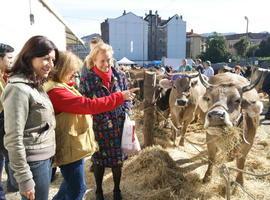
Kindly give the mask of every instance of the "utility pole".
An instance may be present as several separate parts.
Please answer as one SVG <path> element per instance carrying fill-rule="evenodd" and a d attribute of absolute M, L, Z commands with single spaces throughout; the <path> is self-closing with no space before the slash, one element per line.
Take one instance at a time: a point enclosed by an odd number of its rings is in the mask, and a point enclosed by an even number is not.
<path fill-rule="evenodd" d="M 245 16 L 244 19 L 245 19 L 247 23 L 246 24 L 246 40 L 249 45 L 248 31 L 248 28 L 249 20 L 247 16 Z M 247 60 L 248 62 L 247 56 L 246 54 L 246 65 L 248 64 Z"/>

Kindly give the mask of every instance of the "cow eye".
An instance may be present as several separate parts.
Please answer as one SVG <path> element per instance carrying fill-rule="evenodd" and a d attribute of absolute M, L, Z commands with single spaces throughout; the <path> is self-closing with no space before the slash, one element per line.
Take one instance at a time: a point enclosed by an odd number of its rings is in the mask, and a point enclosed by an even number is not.
<path fill-rule="evenodd" d="M 210 98 L 206 96 L 205 97 L 204 95 L 203 100 L 209 102 L 210 100 Z"/>
<path fill-rule="evenodd" d="M 187 87 L 184 91 L 185 92 L 189 92 L 190 88 L 191 87 Z"/>
<path fill-rule="evenodd" d="M 237 99 L 236 98 L 235 103 L 239 104 L 241 101 L 241 99 Z"/>

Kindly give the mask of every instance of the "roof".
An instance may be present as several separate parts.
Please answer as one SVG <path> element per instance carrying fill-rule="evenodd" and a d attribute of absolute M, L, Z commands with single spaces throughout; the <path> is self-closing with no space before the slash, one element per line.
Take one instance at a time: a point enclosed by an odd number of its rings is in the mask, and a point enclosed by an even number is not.
<path fill-rule="evenodd" d="M 248 35 L 249 38 L 252 39 L 263 39 L 261 40 L 267 39 L 270 35 L 268 32 L 262 33 L 253 33 L 249 32 Z M 239 34 L 234 34 L 225 36 L 226 40 L 237 40 L 241 38 L 241 37 L 245 37 L 246 35 L 246 33 L 243 33 Z"/>
<path fill-rule="evenodd" d="M 187 37 L 202 37 L 200 34 L 188 32 L 186 34 Z"/>
<path fill-rule="evenodd" d="M 128 12 L 118 17 L 114 18 L 108 18 L 108 20 L 116 20 L 127 15 L 132 15 L 146 22 L 145 18 L 144 20 L 143 17 L 141 17 L 137 15 L 132 12 Z"/>
<path fill-rule="evenodd" d="M 116 63 L 121 64 L 127 64 L 125 65 L 136 64 L 134 62 L 125 57 L 124 57 Z"/>
<path fill-rule="evenodd" d="M 39 0 L 43 5 L 43 6 L 47 8 L 49 12 L 51 12 L 65 27 L 66 37 L 67 45 L 73 44 L 77 44 L 79 43 L 84 46 L 84 42 L 75 34 L 67 24 L 63 18 L 51 7 L 53 6 L 50 6 L 47 0 Z"/>
<path fill-rule="evenodd" d="M 173 15 L 173 16 L 168 18 L 168 20 L 164 20 L 160 18 L 158 14 L 157 17 L 159 18 L 158 21 L 158 26 L 165 26 L 167 24 L 175 17 L 178 19 L 180 18 L 183 22 L 182 16 L 180 16 L 177 14 Z M 147 14 L 145 18 L 144 18 L 147 22 L 148 20 L 147 19 L 150 15 L 152 17 L 153 16 L 157 16 L 155 15 L 157 14 Z"/>

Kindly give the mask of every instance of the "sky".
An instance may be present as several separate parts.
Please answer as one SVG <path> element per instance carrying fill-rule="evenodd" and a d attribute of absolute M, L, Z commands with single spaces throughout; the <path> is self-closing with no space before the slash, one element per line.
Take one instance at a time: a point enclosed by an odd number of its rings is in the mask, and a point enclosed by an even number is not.
<path fill-rule="evenodd" d="M 184 0 L 47 0 L 50 5 L 63 17 L 74 33 L 81 37 L 87 35 L 94 33 L 100 33 L 100 25 L 106 18 L 115 18 L 121 16 L 124 10 L 127 12 L 132 12 L 139 16 L 143 16 L 151 10 L 153 13 L 157 10 L 162 19 L 167 19 L 177 14 L 183 16 L 183 20 L 187 23 L 186 31 L 193 29 L 195 33 L 209 33 L 211 32 L 226 33 L 230 32 L 235 33 L 246 33 L 247 20 L 245 18 L 246 15 L 248 19 L 248 32 L 261 32 L 266 31 L 270 32 L 270 23 L 269 0 Z"/>

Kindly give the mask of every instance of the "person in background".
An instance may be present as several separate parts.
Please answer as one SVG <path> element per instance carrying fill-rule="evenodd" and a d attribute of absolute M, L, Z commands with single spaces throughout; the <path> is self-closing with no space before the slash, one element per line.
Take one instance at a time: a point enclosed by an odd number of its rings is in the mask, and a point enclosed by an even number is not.
<path fill-rule="evenodd" d="M 12 53 L 14 50 L 11 46 L 1 43 L 0 44 L 0 95 L 2 95 L 4 88 L 6 84 L 6 80 L 5 73 L 6 70 L 12 63 L 13 56 Z M 0 128 L 1 126 L 0 133 L 0 200 L 5 200 L 5 195 L 2 183 L 2 171 L 5 164 L 6 170 L 7 168 L 7 163 L 8 165 L 7 158 L 7 152 L 3 145 L 4 129 L 4 114 L 2 105 L 0 103 Z M 7 169 L 6 172 L 8 174 L 9 174 L 8 171 Z"/>
<path fill-rule="evenodd" d="M 202 60 L 200 59 L 196 59 L 196 70 L 202 74 L 204 73 L 204 68 L 202 62 Z"/>
<path fill-rule="evenodd" d="M 211 66 L 211 62 L 210 61 L 206 61 L 204 64 L 204 66 L 205 70 L 203 74 L 208 77 L 214 76 L 214 71 L 212 67 Z"/>
<path fill-rule="evenodd" d="M 25 43 L 16 60 L 13 66 L 9 72 L 9 79 L 1 98 L 4 110 L 5 131 L 4 144 L 8 152 L 10 162 L 10 166 L 13 171 L 23 200 L 48 200 L 49 186 L 50 182 L 51 160 L 55 153 L 55 120 L 53 107 L 50 100 L 42 86 L 52 68 L 53 68 L 58 58 L 58 50 L 52 41 L 43 36 L 33 36 Z"/>
<path fill-rule="evenodd" d="M 104 200 L 102 185 L 105 167 L 111 168 L 112 170 L 114 185 L 114 190 L 113 192 L 114 200 L 121 200 L 122 198 L 120 187 L 122 168 L 123 162 L 126 157 L 122 152 L 121 147 L 121 140 L 126 111 L 128 113 L 132 102 L 125 102 L 124 104 L 111 111 L 100 114 L 93 115 L 93 127 L 96 141 L 98 141 L 99 151 L 95 152 L 92 157 L 96 187 L 96 200 Z M 127 89 L 127 80 L 123 72 L 114 68 L 113 65 L 113 51 L 111 46 L 102 42 L 96 46 L 90 53 L 88 59 L 89 67 L 84 67 L 81 74 L 80 92 L 84 95 L 91 98 L 105 97 L 117 91 L 122 91 Z"/>
<path fill-rule="evenodd" d="M 240 65 L 236 65 L 234 68 L 234 73 L 238 74 L 239 75 L 243 76 L 242 71 L 242 69 Z"/>
<path fill-rule="evenodd" d="M 84 169 L 84 157 L 91 156 L 98 148 L 94 136 L 92 125 L 92 118 L 91 114 L 98 114 L 112 110 L 123 104 L 125 100 L 132 100 L 135 95 L 133 94 L 133 90 L 130 90 L 115 92 L 108 96 L 93 99 L 82 96 L 74 87 L 74 77 L 80 70 L 83 63 L 81 61 L 77 56 L 70 52 L 60 52 L 58 61 L 51 73 L 51 77 L 44 87 L 50 98 L 54 108 L 56 116 L 56 154 L 54 158 L 55 165 L 59 166 L 64 179 L 57 194 L 54 196 L 53 200 L 82 200 L 86 189 Z"/>
<path fill-rule="evenodd" d="M 192 67 L 191 66 L 187 64 L 187 59 L 183 59 L 182 62 L 181 66 L 179 67 L 178 72 L 181 72 L 192 71 Z"/>
<path fill-rule="evenodd" d="M 96 46 L 101 43 L 104 43 L 102 39 L 99 37 L 93 37 L 90 41 L 89 43 L 90 53 L 92 49 L 93 50 L 95 46 Z M 88 67 L 89 63 L 88 62 L 89 58 L 89 54 L 88 54 L 85 59 L 84 61 L 84 65 Z"/>
<path fill-rule="evenodd" d="M 7 176 L 7 191 L 10 192 L 15 192 L 19 190 L 16 188 L 16 184 L 13 177 L 8 165 L 9 161 L 8 154 L 7 150 L 5 149 L 3 140 L 5 132 L 4 129 L 4 113 L 3 108 L 1 103 L 0 106 L 0 200 L 5 199 L 4 197 L 4 193 L 1 181 L 2 181 L 2 172 L 4 164 Z M 11 69 L 11 66 L 13 62 L 13 56 L 14 48 L 6 44 L 0 43 L 0 96 L 1 96 L 4 90 L 5 84 L 6 86 L 7 77 L 6 70 Z"/>

